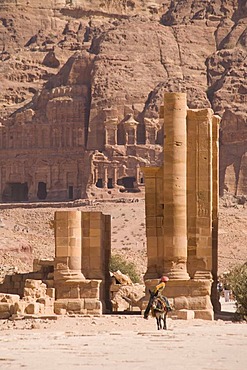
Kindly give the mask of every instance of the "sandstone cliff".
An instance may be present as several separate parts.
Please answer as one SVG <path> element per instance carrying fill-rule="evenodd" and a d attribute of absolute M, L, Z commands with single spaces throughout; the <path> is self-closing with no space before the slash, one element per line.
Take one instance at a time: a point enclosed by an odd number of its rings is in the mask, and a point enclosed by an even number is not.
<path fill-rule="evenodd" d="M 214 111 L 222 116 L 220 152 L 220 194 L 226 189 L 236 194 L 247 194 L 246 63 L 246 31 L 247 15 L 246 0 L 197 1 L 193 0 L 169 1 L 117 1 L 113 0 L 97 1 L 46 1 L 23 1 L 1 0 L 0 5 L 0 70 L 1 76 L 0 107 L 1 111 L 0 132 L 1 194 L 3 200 L 64 199 L 97 195 L 103 193 L 112 196 L 115 191 L 140 191 L 143 183 L 142 167 L 148 165 L 160 165 L 162 158 L 162 121 L 158 117 L 164 91 L 187 91 L 189 108 L 213 107 Z"/>

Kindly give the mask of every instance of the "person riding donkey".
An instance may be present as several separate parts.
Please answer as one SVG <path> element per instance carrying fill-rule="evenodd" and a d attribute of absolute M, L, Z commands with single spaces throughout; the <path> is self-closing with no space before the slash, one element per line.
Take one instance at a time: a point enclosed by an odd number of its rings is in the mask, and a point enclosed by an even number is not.
<path fill-rule="evenodd" d="M 167 307 L 167 311 L 171 311 L 172 310 L 170 306 L 170 304 L 168 300 L 165 296 L 161 295 L 161 293 L 164 289 L 166 285 L 165 283 L 169 281 L 169 278 L 166 276 L 162 276 L 159 282 L 151 292 L 149 289 L 150 295 L 150 296 L 148 304 L 144 313 L 144 318 L 147 319 L 153 303 L 155 298 L 155 297 L 159 296 L 159 298 L 163 301 L 165 306 Z"/>

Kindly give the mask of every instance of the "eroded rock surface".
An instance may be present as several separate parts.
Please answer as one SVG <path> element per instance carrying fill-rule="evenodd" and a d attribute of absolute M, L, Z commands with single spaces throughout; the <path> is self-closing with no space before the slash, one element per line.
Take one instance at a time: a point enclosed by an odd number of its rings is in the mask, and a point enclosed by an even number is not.
<path fill-rule="evenodd" d="M 0 69 L 1 77 L 0 107 L 1 111 L 0 130 L 0 159 L 2 172 L 0 188 L 2 201 L 57 199 L 73 199 L 81 197 L 93 197 L 112 196 L 120 192 L 138 192 L 142 190 L 143 178 L 142 167 L 152 165 L 161 166 L 163 129 L 159 114 L 164 91 L 187 91 L 189 108 L 212 107 L 215 113 L 222 115 L 221 132 L 220 185 L 221 195 L 225 188 L 236 194 L 247 194 L 246 162 L 247 141 L 246 118 L 246 2 L 239 0 L 198 1 L 194 0 L 174 1 L 100 1 L 48 1 L 45 6 L 39 0 L 28 2 L 0 1 Z"/>

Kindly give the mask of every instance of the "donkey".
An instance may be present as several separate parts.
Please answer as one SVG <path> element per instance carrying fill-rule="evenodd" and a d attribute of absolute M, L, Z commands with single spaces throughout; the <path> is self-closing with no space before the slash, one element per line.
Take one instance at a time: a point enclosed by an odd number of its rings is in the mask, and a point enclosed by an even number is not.
<path fill-rule="evenodd" d="M 151 309 L 152 316 L 156 318 L 157 328 L 158 330 L 162 329 L 162 320 L 163 322 L 163 329 L 166 330 L 167 330 L 166 317 L 169 310 L 165 302 L 161 297 L 157 296 L 158 297 L 154 297 L 154 298 Z"/>

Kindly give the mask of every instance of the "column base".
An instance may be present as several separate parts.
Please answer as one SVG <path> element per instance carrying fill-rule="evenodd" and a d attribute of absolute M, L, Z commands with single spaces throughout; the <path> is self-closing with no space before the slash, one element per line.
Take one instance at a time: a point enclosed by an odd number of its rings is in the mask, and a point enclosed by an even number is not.
<path fill-rule="evenodd" d="M 166 273 L 165 272 L 161 275 L 165 275 L 169 277 L 169 279 L 176 280 L 190 280 L 190 278 L 189 274 L 185 271 L 170 271 Z"/>
<path fill-rule="evenodd" d="M 54 304 L 54 312 L 57 314 L 102 314 L 102 304 L 100 294 L 100 288 L 102 281 L 100 280 L 78 280 L 65 280 L 54 281 L 55 290 L 56 296 L 56 300 Z"/>
<path fill-rule="evenodd" d="M 212 280 L 212 275 L 210 271 L 196 271 L 193 278 L 195 279 L 193 280 L 199 280 L 203 279 L 201 280 L 205 279 Z"/>
<path fill-rule="evenodd" d="M 182 279 L 180 280 L 176 279 L 167 281 L 164 291 L 161 294 L 167 297 L 173 309 L 168 315 L 172 318 L 190 319 L 193 318 L 197 319 L 213 320 L 214 316 L 213 307 L 211 301 L 211 290 L 212 280 L 210 279 L 197 280 L 193 279 L 187 280 Z M 144 304 L 147 305 L 150 296 L 149 291 L 150 289 L 152 291 L 155 286 L 159 281 L 159 279 L 154 279 L 145 281 L 146 289 L 146 294 L 144 300 Z"/>
<path fill-rule="evenodd" d="M 82 274 L 80 270 L 60 269 L 62 270 L 55 270 L 54 275 L 54 280 L 59 281 L 69 281 L 71 280 L 84 281 L 86 280 L 85 276 Z"/>

